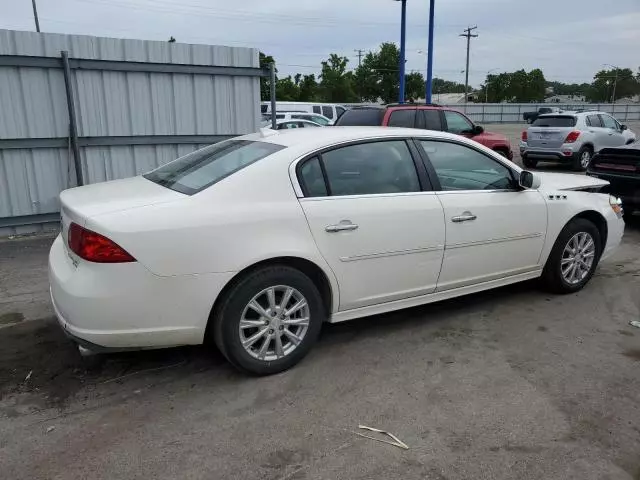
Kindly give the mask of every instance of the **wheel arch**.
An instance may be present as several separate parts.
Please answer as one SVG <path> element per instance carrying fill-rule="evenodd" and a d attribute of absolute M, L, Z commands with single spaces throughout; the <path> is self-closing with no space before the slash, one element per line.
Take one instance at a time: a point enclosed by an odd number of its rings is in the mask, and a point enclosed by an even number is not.
<path fill-rule="evenodd" d="M 338 301 L 338 296 L 337 285 L 333 285 L 328 273 L 314 262 L 308 259 L 296 256 L 278 256 L 258 261 L 246 267 L 234 275 L 225 285 L 217 296 L 210 311 L 205 334 L 205 340 L 211 337 L 211 330 L 213 327 L 213 317 L 219 306 L 229 291 L 243 278 L 247 275 L 256 270 L 267 266 L 282 265 L 294 268 L 302 272 L 310 278 L 320 293 L 327 316 L 330 316 L 334 310 L 334 301 Z"/>
<path fill-rule="evenodd" d="M 585 141 L 587 142 L 584 142 L 581 148 L 587 147 L 591 150 L 592 154 L 595 153 L 595 150 L 593 142 L 589 141 Z"/>
<path fill-rule="evenodd" d="M 602 214 L 594 210 L 587 210 L 579 213 L 572 217 L 565 225 L 578 218 L 585 219 L 593 223 L 599 231 L 602 243 L 601 250 L 604 251 L 606 246 L 608 234 L 608 228 L 606 220 Z"/>

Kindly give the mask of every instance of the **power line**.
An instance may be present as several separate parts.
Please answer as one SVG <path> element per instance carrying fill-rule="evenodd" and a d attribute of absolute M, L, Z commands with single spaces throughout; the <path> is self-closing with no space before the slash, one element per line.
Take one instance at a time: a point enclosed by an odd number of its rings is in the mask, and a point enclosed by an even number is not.
<path fill-rule="evenodd" d="M 476 26 L 465 28 L 465 33 L 458 35 L 467 38 L 466 64 L 465 77 L 465 102 L 464 100 L 465 108 L 466 112 L 466 107 L 468 95 L 468 88 L 469 68 L 470 46 L 470 39 L 473 38 L 478 37 L 478 34 L 472 34 L 471 32 L 477 29 L 477 24 Z"/>
<path fill-rule="evenodd" d="M 127 2 L 114 0 L 74 0 L 79 3 L 100 5 L 146 11 L 153 11 L 161 13 L 200 16 L 213 16 L 220 19 L 224 19 L 258 23 L 272 23 L 305 26 L 321 26 L 356 25 L 368 27 L 387 27 L 396 26 L 395 22 L 369 22 L 333 17 L 296 16 L 283 14 L 270 14 L 241 11 L 217 10 L 203 6 L 190 4 L 179 4 L 164 2 L 160 0 L 150 0 L 146 3 Z M 441 25 L 441 26 L 455 28 L 460 25 Z M 411 24 L 412 27 L 422 27 L 422 24 Z"/>

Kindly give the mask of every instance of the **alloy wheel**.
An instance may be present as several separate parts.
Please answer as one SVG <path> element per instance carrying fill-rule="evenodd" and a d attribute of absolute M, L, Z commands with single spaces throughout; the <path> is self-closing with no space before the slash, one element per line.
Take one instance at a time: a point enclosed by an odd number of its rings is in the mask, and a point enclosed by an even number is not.
<path fill-rule="evenodd" d="M 581 163 L 581 166 L 585 169 L 587 168 L 591 157 L 591 154 L 589 150 L 585 150 L 581 155 L 580 159 Z"/>
<path fill-rule="evenodd" d="M 240 320 L 239 327 L 240 340 L 244 349 L 253 357 L 262 361 L 272 361 L 280 359 L 292 353 L 303 340 L 309 328 L 310 310 L 307 300 L 297 289 L 283 284 L 266 288 L 253 297 L 245 307 Z"/>
<path fill-rule="evenodd" d="M 588 274 L 593 264 L 595 258 L 596 246 L 593 238 L 588 232 L 578 232 L 568 241 L 563 251 L 561 259 L 561 270 L 564 280 L 568 283 L 574 285 L 581 282 Z"/>

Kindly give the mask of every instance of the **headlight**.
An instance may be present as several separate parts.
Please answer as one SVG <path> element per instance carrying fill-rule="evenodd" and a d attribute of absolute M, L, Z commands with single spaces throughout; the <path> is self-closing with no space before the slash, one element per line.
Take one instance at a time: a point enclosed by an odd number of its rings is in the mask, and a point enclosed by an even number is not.
<path fill-rule="evenodd" d="M 609 203 L 612 209 L 616 214 L 619 218 L 621 218 L 623 214 L 622 200 L 619 198 L 612 195 L 610 195 L 609 198 Z"/>

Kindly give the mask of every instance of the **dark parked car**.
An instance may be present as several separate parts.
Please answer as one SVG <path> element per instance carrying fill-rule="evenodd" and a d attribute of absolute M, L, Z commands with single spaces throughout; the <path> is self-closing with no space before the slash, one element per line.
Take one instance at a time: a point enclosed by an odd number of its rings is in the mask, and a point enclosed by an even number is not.
<path fill-rule="evenodd" d="M 336 122 L 335 126 L 383 126 L 413 128 L 419 128 L 438 131 L 444 131 L 464 136 L 473 140 L 497 152 L 511 160 L 513 155 L 509 140 L 502 134 L 485 131 L 483 127 L 475 124 L 466 116 L 458 111 L 434 104 L 393 104 L 384 106 L 375 106 L 355 107 L 345 112 Z"/>
<path fill-rule="evenodd" d="M 612 148 L 603 148 L 592 158 L 588 166 L 587 175 L 594 176 L 611 182 L 604 190 L 620 198 L 626 214 L 631 214 L 635 211 L 640 210 L 640 140 L 628 145 Z"/>
<path fill-rule="evenodd" d="M 540 107 L 537 111 L 527 112 L 523 112 L 523 118 L 527 123 L 531 124 L 541 115 L 553 113 L 559 113 L 562 111 L 557 107 Z"/>

